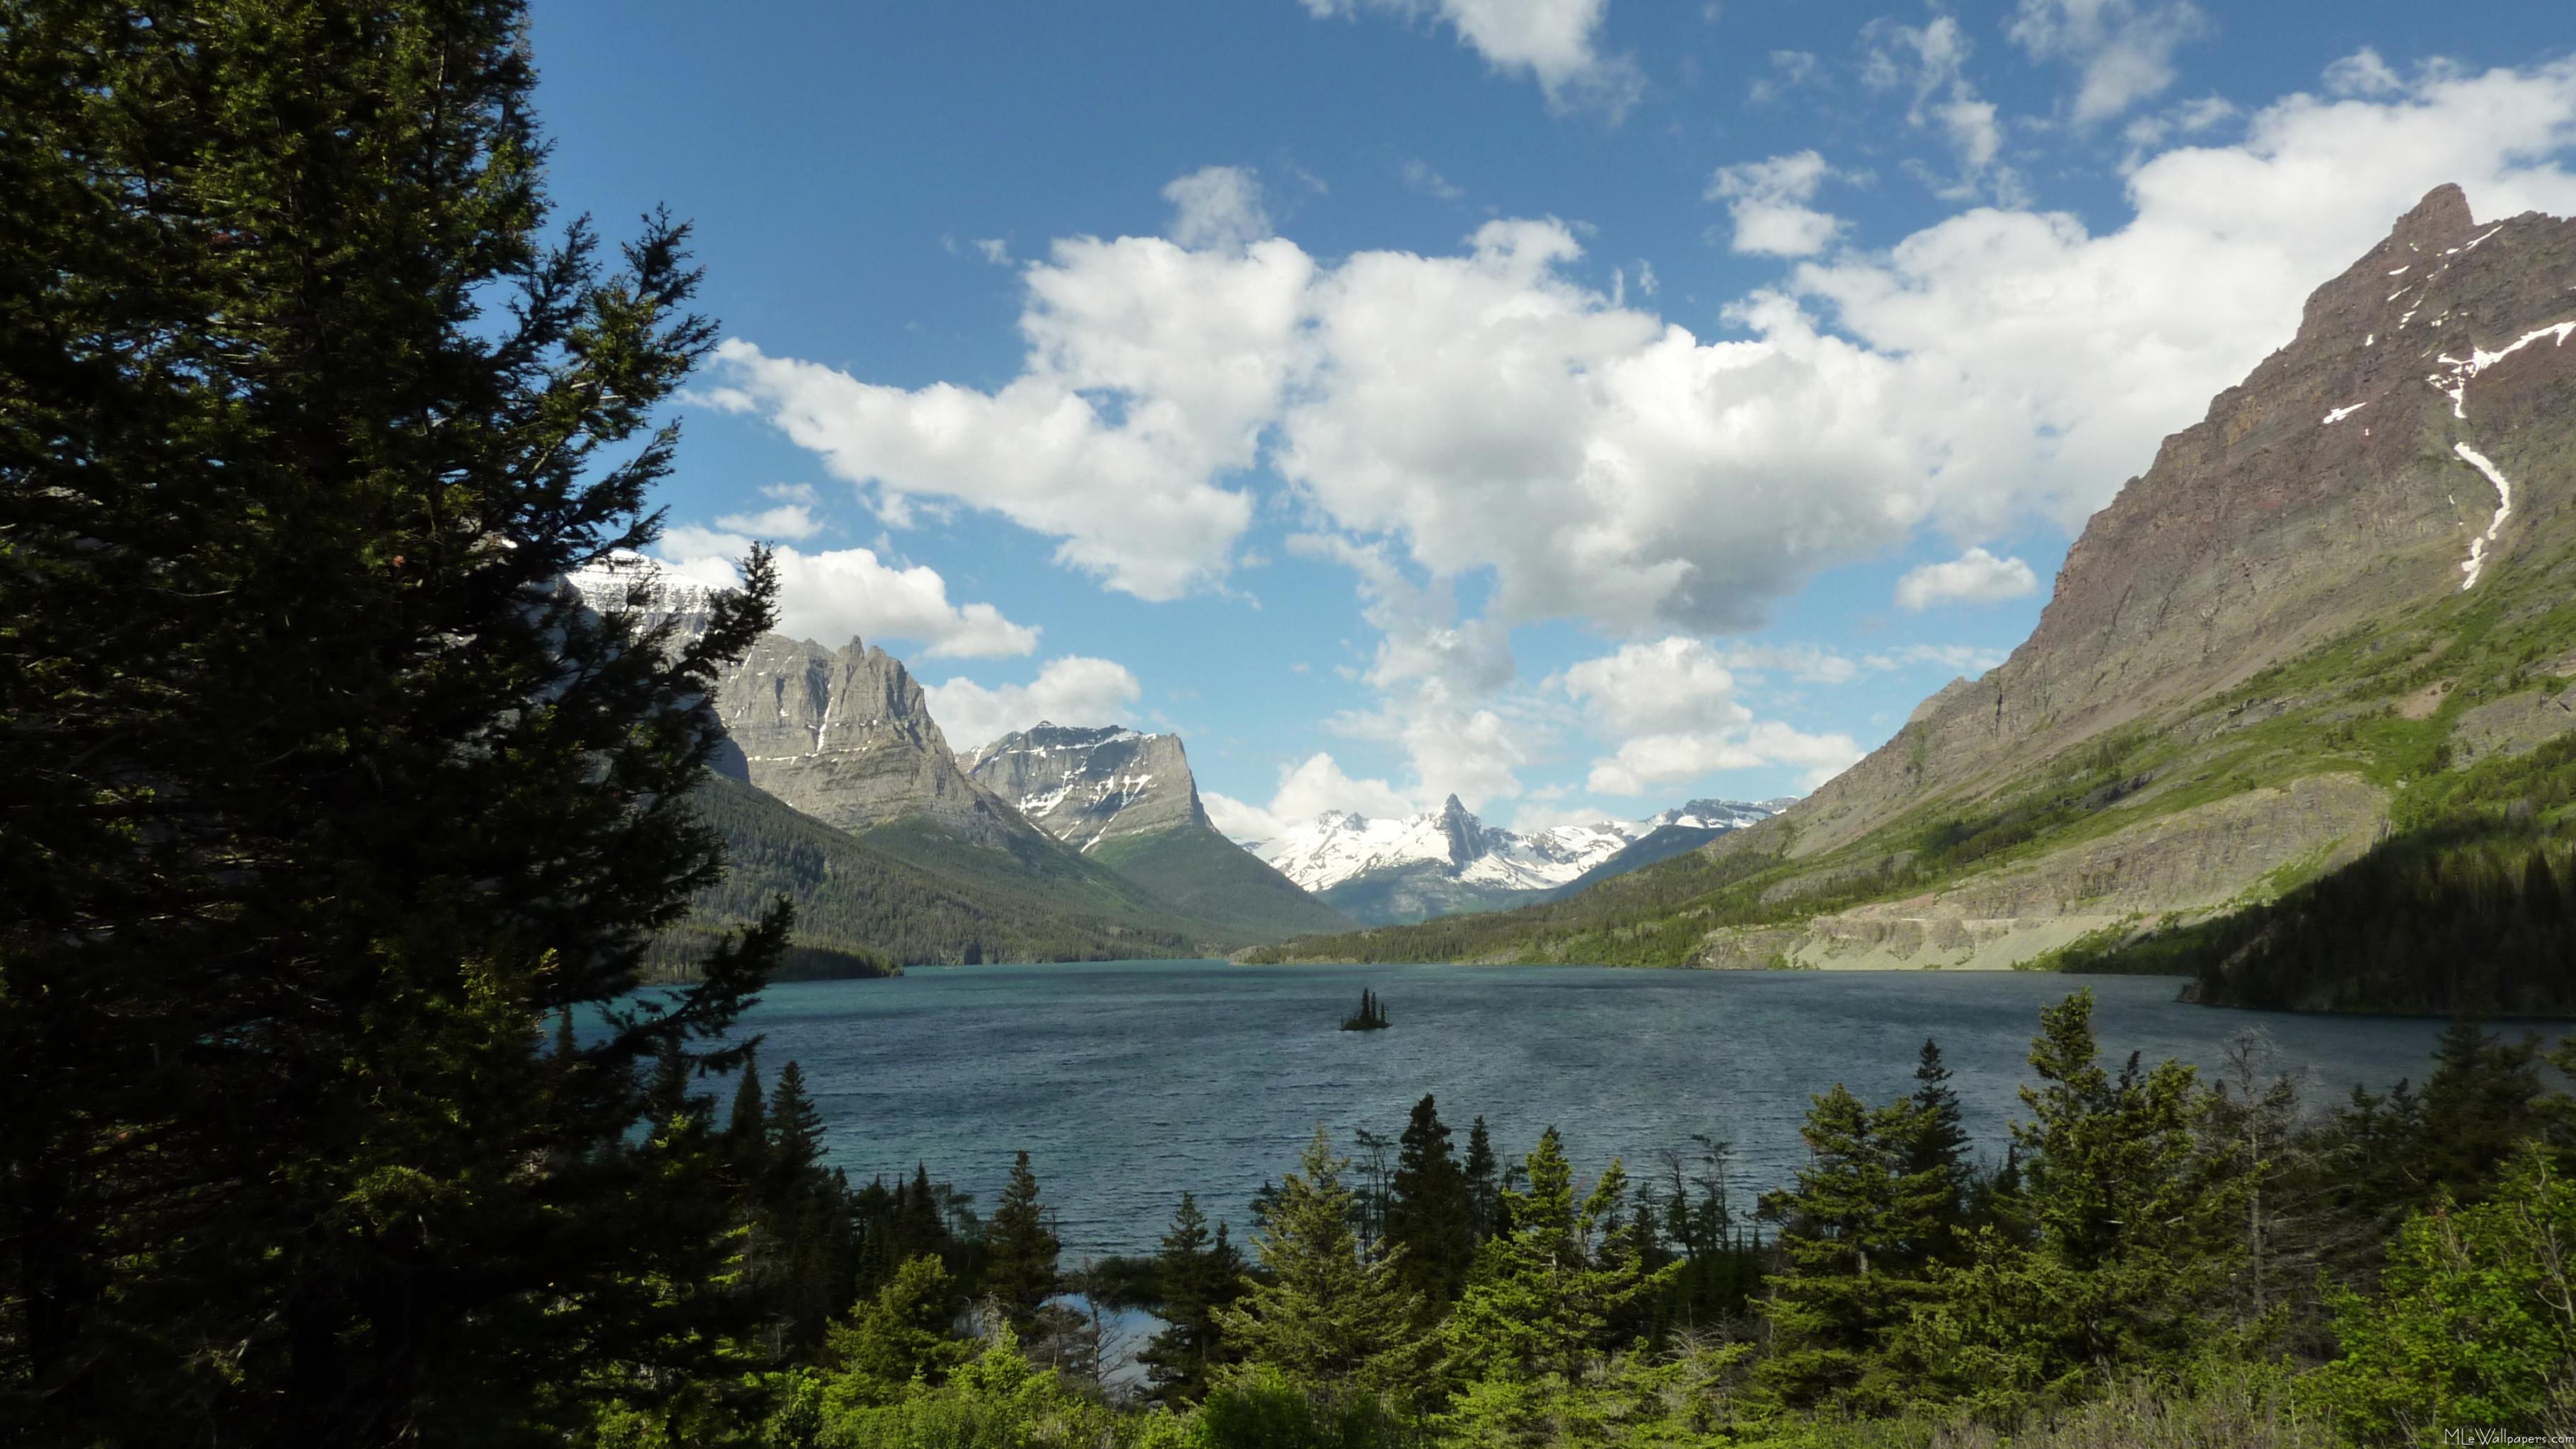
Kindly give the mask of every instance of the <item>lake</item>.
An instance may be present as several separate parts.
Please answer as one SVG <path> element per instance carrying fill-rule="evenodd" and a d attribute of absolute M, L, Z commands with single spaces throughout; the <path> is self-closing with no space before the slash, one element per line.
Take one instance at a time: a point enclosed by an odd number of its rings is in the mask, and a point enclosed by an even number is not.
<path fill-rule="evenodd" d="M 909 1174 L 917 1161 L 991 1208 L 1017 1148 L 1028 1149 L 1072 1263 L 1084 1255 L 1151 1250 L 1184 1188 L 1242 1235 L 1254 1190 L 1285 1172 L 1319 1121 L 1349 1150 L 1354 1128 L 1396 1135 L 1418 1097 L 1432 1092 L 1462 1151 L 1471 1119 L 1484 1115 L 1500 1151 L 1515 1157 L 1554 1124 L 1586 1178 L 1617 1153 L 1637 1176 L 1698 1133 L 1731 1142 L 1739 1210 L 1804 1160 L 1798 1129 L 1812 1096 L 1839 1081 L 1873 1103 L 1906 1091 L 1924 1037 L 1939 1039 L 1980 1149 L 2000 1158 L 2040 1007 L 2082 987 L 2093 989 L 2105 1058 L 2176 1056 L 2214 1071 L 2230 1034 L 2260 1028 L 2316 1106 L 2426 1073 L 2440 1020 L 2241 1012 L 2176 1003 L 2176 978 L 1932 972 L 1833 973 L 1428 966 L 1240 967 L 1216 961 L 916 968 L 900 979 L 773 985 L 740 1030 L 761 1033 L 764 1079 L 795 1058 L 829 1126 L 830 1158 L 856 1180 Z M 1338 1031 L 1366 986 L 1384 997 L 1394 1025 L 1383 1032 Z"/>

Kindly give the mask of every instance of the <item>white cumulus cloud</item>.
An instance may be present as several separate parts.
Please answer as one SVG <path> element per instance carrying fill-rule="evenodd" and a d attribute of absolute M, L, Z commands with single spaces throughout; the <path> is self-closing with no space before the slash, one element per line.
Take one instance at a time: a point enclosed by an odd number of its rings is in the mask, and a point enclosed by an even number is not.
<path fill-rule="evenodd" d="M 2576 211 L 2576 61 L 2474 73 L 2436 66 L 2293 96 L 2250 114 L 2232 140 L 2154 149 L 2125 173 L 2130 218 L 2098 229 L 2070 213 L 1979 205 L 1873 251 L 1843 246 L 1729 308 L 1732 335 L 1710 339 L 1576 279 L 1577 228 L 1548 218 L 1496 220 L 1446 254 L 1367 249 L 1321 263 L 1285 237 L 1190 250 L 1164 238 L 1068 239 L 1025 270 L 1024 371 L 997 390 L 888 388 L 733 342 L 719 364 L 717 402 L 765 415 L 879 502 L 908 495 L 987 509 L 1059 540 L 1059 559 L 1143 598 L 1171 598 L 1222 578 L 1252 514 L 1255 470 L 1266 466 L 1303 520 L 1377 597 L 1385 648 L 1369 667 L 1382 707 L 1344 722 L 1353 734 L 1420 742 L 1422 769 L 1506 796 L 1545 719 L 1510 707 L 1508 627 L 1567 618 L 1625 638 L 1740 631 L 1825 567 L 1885 555 L 1932 527 L 1965 539 L 1998 537 L 2041 516 L 2072 529 L 2152 460 L 2157 444 L 2294 333 L 2307 292 L 2352 262 L 2434 184 L 2460 181 L 2480 215 Z M 1875 28 L 1891 87 L 1908 87 L 1927 124 L 1964 99 L 1963 41 L 1939 19 L 1898 36 Z M 1478 580 L 1481 617 L 1461 620 L 1444 602 L 1461 579 Z M 1381 564 L 1428 602 L 1382 586 Z"/>
<path fill-rule="evenodd" d="M 1043 722 L 1092 727 L 1121 723 L 1141 693 L 1140 683 L 1128 669 L 1114 661 L 1080 656 L 1065 656 L 1047 661 L 1031 683 L 986 687 L 964 677 L 925 687 L 932 717 L 953 749 L 968 750 Z"/>
<path fill-rule="evenodd" d="M 1894 590 L 1894 601 L 1902 608 L 1915 613 L 1947 603 L 1989 603 L 2030 596 L 2037 590 L 2037 578 L 2029 565 L 2019 558 L 1998 558 L 1981 547 L 1972 547 L 1956 560 L 1919 566 L 1902 575 Z"/>
<path fill-rule="evenodd" d="M 1380 779 L 1350 777 L 1330 754 L 1318 752 L 1295 766 L 1282 768 L 1277 789 L 1266 806 L 1203 790 L 1201 799 L 1217 829 L 1237 841 L 1256 842 L 1273 838 L 1330 810 L 1353 811 L 1370 817 L 1401 817 L 1417 813 L 1422 809 L 1416 798 Z"/>
<path fill-rule="evenodd" d="M 785 503 L 759 512 L 718 516 L 716 527 L 722 530 L 765 540 L 806 538 L 819 531 L 822 525 L 813 517 L 811 508 L 804 503 Z"/>
<path fill-rule="evenodd" d="M 918 642 L 927 658 L 988 658 L 1028 654 L 1035 649 L 1039 630 L 1011 622 L 991 603 L 950 604 L 944 579 L 926 564 L 901 569 L 884 563 L 873 550 L 862 548 L 806 553 L 784 544 L 773 549 L 780 582 L 778 633 L 838 648 L 854 637 L 877 643 L 889 639 Z M 740 581 L 733 561 L 746 555 L 753 540 L 738 534 L 691 527 L 668 529 L 657 547 L 673 573 L 716 587 L 733 587 Z"/>
<path fill-rule="evenodd" d="M 1643 79 L 1631 59 L 1602 53 L 1597 37 L 1609 0 L 1302 0 L 1308 11 L 1319 18 L 1350 17 L 1365 11 L 1386 13 L 1408 21 L 1444 21 L 1499 73 L 1527 73 L 1537 80 L 1552 106 L 1563 109 L 1581 106 L 1602 109 L 1615 119 L 1642 94 Z"/>
<path fill-rule="evenodd" d="M 1743 730 L 1680 733 L 1639 737 L 1623 743 L 1614 756 L 1594 763 L 1587 778 L 1587 788 L 1603 795 L 1638 796 L 1662 790 L 1717 772 L 1788 764 L 1804 767 L 1799 777 L 1801 788 L 1813 788 L 1845 770 L 1865 753 L 1848 734 L 1811 735 L 1778 721 L 1761 721 Z"/>
<path fill-rule="evenodd" d="M 1679 636 L 1621 647 L 1615 654 L 1575 664 L 1551 681 L 1583 706 L 1602 736 L 1616 741 L 1614 753 L 1593 761 L 1586 788 L 1603 795 L 1634 796 L 1692 781 L 1712 772 L 1786 764 L 1806 767 L 1801 780 L 1814 784 L 1846 767 L 1863 753 L 1848 734 L 1811 735 L 1777 720 L 1761 720 L 1736 697 L 1737 682 L 1718 652 L 1704 641 Z"/>
<path fill-rule="evenodd" d="M 1142 599 L 1169 600 L 1226 573 L 1231 551 L 1251 520 L 1251 499 L 1218 480 L 1254 463 L 1261 428 L 1275 415 L 1300 350 L 1299 321 L 1314 263 L 1292 243 L 1272 238 L 1243 247 L 1190 250 L 1158 237 L 1058 241 L 1051 262 L 1025 268 L 1029 298 L 1020 323 L 1029 351 L 1023 374 L 993 393 L 942 383 L 911 390 L 869 383 L 822 364 L 769 356 L 751 342 L 733 338 L 718 347 L 713 405 L 763 416 L 846 480 L 876 492 L 881 513 L 898 522 L 906 496 L 942 497 L 993 511 L 1023 527 L 1058 538 L 1057 560 Z"/>
<path fill-rule="evenodd" d="M 1732 245 L 1737 252 L 1783 256 L 1807 256 L 1824 250 L 1843 228 L 1842 220 L 1808 206 L 1822 182 L 1833 173 L 1821 155 L 1813 149 L 1718 169 L 1705 192 L 1708 199 L 1726 201 L 1735 226 Z"/>

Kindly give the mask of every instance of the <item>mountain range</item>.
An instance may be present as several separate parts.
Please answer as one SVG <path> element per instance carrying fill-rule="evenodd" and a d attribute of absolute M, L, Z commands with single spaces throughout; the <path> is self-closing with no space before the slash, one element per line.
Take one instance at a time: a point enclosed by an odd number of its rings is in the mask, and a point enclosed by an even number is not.
<path fill-rule="evenodd" d="M 903 662 L 857 639 L 838 649 L 770 634 L 719 675 L 713 701 L 726 734 L 699 809 L 728 845 L 730 873 L 655 950 L 656 969 L 677 970 L 717 930 L 749 920 L 778 893 L 791 897 L 800 913 L 791 968 L 797 975 L 878 970 L 903 962 L 1118 958 L 1212 954 L 1361 924 L 1516 904 L 1764 818 L 1766 807 L 1701 801 L 1640 822 L 1608 822 L 1523 835 L 1482 825 L 1452 797 L 1445 810 L 1404 822 L 1330 816 L 1258 853 L 1218 833 L 1200 800 L 1182 740 L 1170 734 L 1044 723 L 962 752 L 953 750 Z M 611 568 L 572 580 L 596 603 L 702 627 L 706 591 L 647 572 Z"/>
<path fill-rule="evenodd" d="M 1779 806 L 1698 800 L 1639 822 L 1607 820 L 1520 833 L 1485 825 L 1452 794 L 1440 810 L 1395 819 L 1334 810 L 1272 839 L 1246 843 L 1249 851 L 1334 907 L 1363 923 L 1386 924 L 1523 905 L 1651 862 L 1768 818 Z"/>
<path fill-rule="evenodd" d="M 2458 188 L 2443 186 L 2399 220 L 2386 238 L 2309 298 L 2297 334 L 2165 444 L 2073 543 L 2037 628 L 2002 666 L 1928 698 L 1890 742 L 1779 815 L 1584 890 L 1514 911 L 1295 943 L 1254 959 L 1615 961 L 1723 966 L 2053 966 L 2189 972 L 2204 999 L 2299 1007 L 2562 1010 L 2576 1001 L 2576 891 L 2576 688 L 2576 278 L 2576 223 L 2536 214 L 2478 223 Z"/>
<path fill-rule="evenodd" d="M 751 919 L 780 893 L 798 907 L 790 974 L 857 974 L 920 962 L 1121 958 L 1215 954 L 1296 936 L 1349 930 L 1363 918 L 1336 908 L 1340 899 L 1410 912 L 1410 918 L 1532 899 L 1636 850 L 1760 819 L 1762 808 L 1704 801 L 1648 820 L 1519 835 L 1481 825 L 1454 800 L 1437 816 L 1438 850 L 1399 845 L 1329 876 L 1330 900 L 1216 830 L 1201 803 L 1183 743 L 1176 735 L 1045 723 L 959 753 L 930 713 L 927 694 L 899 659 L 856 638 L 840 649 L 770 634 L 720 674 L 712 698 L 725 735 L 698 809 L 728 845 L 729 872 L 653 950 L 654 970 L 675 973 L 718 931 Z M 635 564 L 593 571 L 570 580 L 594 605 L 676 620 L 684 634 L 704 625 L 707 592 Z M 1345 834 L 1378 828 L 1349 816 Z"/>
<path fill-rule="evenodd" d="M 1135 881 L 1187 916 L 1262 939 L 1345 928 L 1353 921 L 1218 832 L 1208 820 L 1180 737 L 1113 727 L 1083 728 L 1041 723 L 958 757 L 970 777 L 1065 845 Z"/>

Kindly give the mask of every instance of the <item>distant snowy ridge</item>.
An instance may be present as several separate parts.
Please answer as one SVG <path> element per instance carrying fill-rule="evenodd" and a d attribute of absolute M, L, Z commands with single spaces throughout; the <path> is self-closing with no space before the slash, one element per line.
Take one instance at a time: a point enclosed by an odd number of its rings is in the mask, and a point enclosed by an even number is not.
<path fill-rule="evenodd" d="M 1525 834 L 1483 825 L 1453 794 L 1439 811 L 1401 818 L 1373 818 L 1346 811 L 1330 811 L 1271 840 L 1246 843 L 1256 855 L 1308 890 L 1318 893 L 1363 877 L 1429 865 L 1458 882 L 1510 890 L 1545 890 L 1565 885 L 1633 843 L 1667 826 L 1706 830 L 1740 829 L 1777 813 L 1775 805 L 1699 799 L 1643 820 L 1557 826 Z"/>

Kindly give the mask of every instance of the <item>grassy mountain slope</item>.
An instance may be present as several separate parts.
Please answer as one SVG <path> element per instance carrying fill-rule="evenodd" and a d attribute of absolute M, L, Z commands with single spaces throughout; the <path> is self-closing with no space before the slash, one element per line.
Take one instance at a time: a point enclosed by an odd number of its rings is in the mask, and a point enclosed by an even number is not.
<path fill-rule="evenodd" d="M 2059 966 L 2194 973 L 2205 999 L 2267 1005 L 2540 1011 L 2576 1008 L 2576 944 L 2564 926 L 2576 772 L 2576 583 L 2576 354 L 2550 345 L 2576 261 L 2576 225 L 2518 217 L 2476 250 L 2465 201 L 2446 187 L 2402 221 L 2390 239 L 2311 299 L 2299 338 L 2226 393 L 2085 529 L 2034 636 L 1999 670 L 1936 694 L 1890 743 L 1782 816 L 1548 905 L 1295 943 L 1257 959 L 1586 961 L 1735 966 Z M 2424 362 L 2484 355 L 2473 381 L 2428 388 Z M 2414 268 L 2416 291 L 2391 302 L 2385 278 L 2411 258 L 2449 258 Z M 2480 467 L 2471 454 L 2513 482 L 2509 511 Z M 2443 331 L 2398 331 L 2410 306 Z M 2470 539 L 2485 535 L 2481 571 L 2463 567 Z"/>
<path fill-rule="evenodd" d="M 1152 833 L 1112 837 L 1091 848 L 1087 857 L 1111 868 L 1189 918 L 1234 931 L 1249 939 L 1271 941 L 1301 934 L 1350 928 L 1352 921 L 1213 829 L 1194 821 Z"/>
<path fill-rule="evenodd" d="M 1181 922 L 1119 881 L 1088 879 L 1057 895 L 1005 869 L 988 871 L 981 886 L 901 859 L 880 846 L 814 820 L 744 783 L 712 775 L 696 796 L 699 816 L 725 837 L 730 863 L 728 878 L 699 896 L 687 921 L 657 942 L 650 964 L 663 977 L 682 971 L 715 931 L 746 921 L 781 892 L 795 900 L 798 915 L 792 975 L 869 975 L 888 960 L 909 964 L 969 961 L 1022 961 L 1183 957 L 1204 954 L 1212 943 L 1205 929 Z M 1099 910 L 1080 909 L 1076 901 L 1100 901 Z"/>
<path fill-rule="evenodd" d="M 1594 962 L 1630 965 L 1814 965 L 1873 923 L 1887 928 L 1873 965 L 1956 964 L 1977 947 L 1978 922 L 2004 919 L 2016 897 L 2049 895 L 2062 930 L 2012 964 L 2209 975 L 2205 999 L 2251 1004 L 2429 1009 L 2452 1002 L 2482 969 L 2506 972 L 2487 998 L 2504 1010 L 2565 1009 L 2576 983 L 2534 983 L 2531 966 L 2505 967 L 2500 942 L 2524 916 L 2550 917 L 2550 903 L 2520 888 L 2535 852 L 2559 884 L 2576 877 L 2576 736 L 2552 731 L 2576 726 L 2576 548 L 2549 559 L 2508 559 L 2479 591 L 2446 597 L 2402 626 L 2362 630 L 2260 674 L 2164 726 L 2130 725 L 1984 794 L 1930 799 L 1849 845 L 1802 856 L 1794 813 L 1540 906 L 1293 942 L 1249 960 Z M 2307 935 L 2328 901 L 2356 940 L 2438 936 L 2491 946 L 2390 953 L 2412 964 L 2359 970 L 2358 946 L 2325 971 L 2278 944 L 2263 948 L 2280 965 L 2268 975 L 2246 945 Z M 2215 910 L 2156 911 L 2148 897 L 2192 868 L 2170 857 L 2208 850 L 2229 813 L 2278 827 L 2269 857 L 2257 838 L 2238 838 L 2233 858 L 2204 862 L 2243 881 Z M 2576 944 L 2561 934 L 2512 953 L 2515 962 L 2550 948 L 2576 963 Z M 1901 928 L 1924 917 L 1958 922 L 1949 937 Z M 1984 907 L 1933 917 L 1945 896 Z"/>

